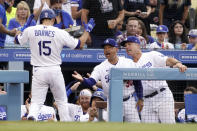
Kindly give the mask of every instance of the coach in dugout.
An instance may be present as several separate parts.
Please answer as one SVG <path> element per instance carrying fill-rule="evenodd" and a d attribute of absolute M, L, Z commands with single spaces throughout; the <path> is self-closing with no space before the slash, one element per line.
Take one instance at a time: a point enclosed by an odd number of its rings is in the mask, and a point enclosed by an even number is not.
<path fill-rule="evenodd" d="M 175 123 L 175 122 L 174 101 L 172 93 L 170 90 L 166 81 L 151 81 L 149 80 L 145 81 L 146 80 L 142 81 L 144 98 L 144 106 L 141 113 L 141 121 L 145 123 Z M 173 58 L 165 56 L 162 54 L 158 52 L 154 51 L 143 53 L 142 52 L 140 46 L 140 42 L 138 38 L 134 36 L 130 36 L 121 43 L 121 45 L 126 47 L 126 51 L 129 56 L 132 56 L 134 62 L 136 67 L 141 68 L 166 68 L 170 67 L 179 68 L 180 72 L 183 72 L 188 68 L 184 65 L 179 61 Z"/>
<path fill-rule="evenodd" d="M 5 40 L 6 38 L 6 34 L 10 35 L 11 36 L 15 36 L 16 33 L 16 29 L 11 30 L 7 30 L 6 27 L 7 20 L 6 15 L 6 7 L 7 7 L 5 3 L 5 0 L 0 0 L 0 48 L 4 47 Z"/>

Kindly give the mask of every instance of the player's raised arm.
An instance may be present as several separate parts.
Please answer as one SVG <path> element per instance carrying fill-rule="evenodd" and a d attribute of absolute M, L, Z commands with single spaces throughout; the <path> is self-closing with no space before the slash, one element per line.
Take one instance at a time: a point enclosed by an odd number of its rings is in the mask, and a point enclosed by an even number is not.
<path fill-rule="evenodd" d="M 89 37 L 89 34 L 93 29 L 95 25 L 95 22 L 93 18 L 92 17 L 86 25 L 84 21 L 83 23 L 84 27 L 85 30 L 82 36 L 79 38 L 80 42 L 80 49 L 82 49 L 83 48 L 85 43 Z"/>

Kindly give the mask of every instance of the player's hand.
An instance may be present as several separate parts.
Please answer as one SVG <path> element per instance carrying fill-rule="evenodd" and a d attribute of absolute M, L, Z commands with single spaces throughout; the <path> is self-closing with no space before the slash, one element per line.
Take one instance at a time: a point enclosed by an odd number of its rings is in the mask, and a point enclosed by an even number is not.
<path fill-rule="evenodd" d="M 93 121 L 95 117 L 98 118 L 98 112 L 96 107 L 91 107 L 88 109 L 89 119 L 91 121 Z"/>
<path fill-rule="evenodd" d="M 73 75 L 72 73 L 72 77 L 80 81 L 81 82 L 83 82 L 83 77 L 76 71 L 75 70 Z"/>
<path fill-rule="evenodd" d="M 95 25 L 95 22 L 93 18 L 90 18 L 90 19 L 86 25 L 84 21 L 83 23 L 84 27 L 87 32 L 91 32 L 93 29 Z"/>
<path fill-rule="evenodd" d="M 82 82 L 76 82 L 71 88 L 72 91 L 78 90 L 77 89 L 81 83 Z"/>
<path fill-rule="evenodd" d="M 141 112 L 143 108 L 144 104 L 144 103 L 143 99 L 139 99 L 136 104 L 136 108 L 140 109 L 139 110 L 139 112 Z"/>
<path fill-rule="evenodd" d="M 177 64 L 172 67 L 175 68 L 179 68 L 180 73 L 181 72 L 185 72 L 187 70 L 187 66 L 186 66 L 181 63 L 177 63 Z"/>

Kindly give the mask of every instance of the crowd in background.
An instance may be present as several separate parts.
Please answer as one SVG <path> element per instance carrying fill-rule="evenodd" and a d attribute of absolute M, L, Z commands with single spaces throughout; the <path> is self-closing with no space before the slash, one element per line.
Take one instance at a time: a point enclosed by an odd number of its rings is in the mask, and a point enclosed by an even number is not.
<path fill-rule="evenodd" d="M 139 37 L 142 43 L 141 47 L 145 49 L 150 49 L 183 50 L 197 50 L 197 29 L 191 30 L 196 27 L 190 27 L 190 20 L 194 18 L 190 18 L 189 11 L 192 4 L 192 0 L 102 0 L 98 1 L 84 0 L 36 0 L 31 1 L 29 0 L 24 1 L 18 0 L 1 0 L 1 7 L 3 10 L 3 7 L 6 12 L 6 17 L 2 10 L 0 17 L 1 17 L 0 25 L 1 23 L 0 44 L 1 48 L 7 45 L 13 45 L 14 41 L 15 29 L 23 27 L 31 13 L 39 15 L 42 9 L 50 8 L 53 9 L 56 14 L 56 23 L 53 25 L 61 29 L 71 28 L 74 26 L 81 26 L 83 29 L 83 22 L 87 23 L 88 19 L 93 18 L 95 19 L 96 26 L 90 34 L 90 37 L 86 44 L 87 44 L 87 48 L 100 48 L 105 39 L 109 38 L 113 38 L 120 42 L 128 36 L 133 35 Z M 36 20 L 38 25 L 39 19 L 35 17 L 30 26 L 36 25 Z M 6 29 L 1 29 L 3 25 Z"/>

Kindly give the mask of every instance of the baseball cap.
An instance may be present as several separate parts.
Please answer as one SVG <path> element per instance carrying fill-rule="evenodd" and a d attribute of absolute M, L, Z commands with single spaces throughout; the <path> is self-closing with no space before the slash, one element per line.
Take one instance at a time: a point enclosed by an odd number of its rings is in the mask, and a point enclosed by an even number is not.
<path fill-rule="evenodd" d="M 82 91 L 81 89 L 79 96 L 90 96 L 91 98 L 92 94 L 91 91 L 88 89 L 83 89 Z"/>
<path fill-rule="evenodd" d="M 168 31 L 168 27 L 164 25 L 161 25 L 157 27 L 156 32 L 157 33 L 167 33 Z"/>
<path fill-rule="evenodd" d="M 126 43 L 129 42 L 140 44 L 140 41 L 138 37 L 134 36 L 129 36 L 119 44 L 121 44 L 121 46 L 125 46 Z"/>
<path fill-rule="evenodd" d="M 113 39 L 111 38 L 107 38 L 109 39 L 106 39 L 102 45 L 103 48 L 105 45 L 109 45 L 114 47 L 118 47 L 118 46 L 117 42 Z"/>
<path fill-rule="evenodd" d="M 197 29 L 191 29 L 189 32 L 188 36 L 191 37 L 197 37 Z"/>
<path fill-rule="evenodd" d="M 51 19 L 55 18 L 56 15 L 55 14 L 53 10 L 51 9 L 45 9 L 41 12 L 40 17 L 40 21 L 43 19 Z"/>

